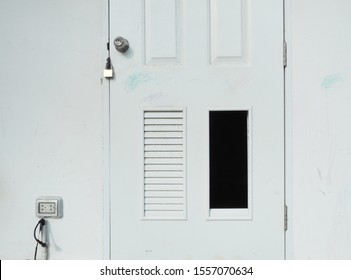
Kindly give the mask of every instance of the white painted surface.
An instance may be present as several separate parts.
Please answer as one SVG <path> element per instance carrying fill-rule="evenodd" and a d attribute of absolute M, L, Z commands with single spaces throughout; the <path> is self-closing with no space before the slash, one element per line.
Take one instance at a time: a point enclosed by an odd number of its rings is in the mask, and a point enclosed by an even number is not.
<path fill-rule="evenodd" d="M 143 15 L 143 19 L 146 23 L 143 36 L 145 36 L 144 41 L 145 49 L 144 47 L 145 63 L 148 64 L 161 63 L 166 61 L 169 62 L 180 62 L 181 56 L 180 40 L 182 33 L 181 0 L 141 0 L 142 4 L 145 10 Z"/>
<path fill-rule="evenodd" d="M 210 22 L 210 37 L 211 59 L 211 64 L 221 59 L 228 60 L 238 59 L 242 58 L 242 47 L 243 47 L 246 52 L 247 44 L 243 45 L 243 40 L 246 36 L 248 32 L 246 24 L 248 18 L 242 18 L 242 12 L 248 12 L 248 1 L 235 0 L 209 0 L 210 6 L 209 12 Z"/>
<path fill-rule="evenodd" d="M 298 259 L 351 259 L 351 253 L 351 109 L 351 36 L 349 31 L 351 27 L 351 2 L 346 0 L 328 0 L 316 1 L 292 1 L 292 54 L 293 143 L 293 177 L 292 192 L 293 196 L 292 221 L 292 257 Z"/>
<path fill-rule="evenodd" d="M 144 219 L 186 219 L 186 117 L 186 111 L 182 108 L 176 109 L 174 108 L 160 111 L 153 109 L 143 111 L 144 135 L 143 140 L 144 148 L 144 186 L 143 205 L 141 214 Z"/>
<path fill-rule="evenodd" d="M 0 34 L 1 38 L 0 57 L 0 219 L 1 223 L 0 236 L 0 259 L 33 259 L 35 245 L 33 231 L 38 219 L 35 215 L 35 199 L 42 195 L 57 195 L 63 198 L 63 219 L 49 220 L 49 259 L 101 259 L 103 255 L 102 229 L 103 225 L 103 213 L 102 100 L 100 76 L 102 72 L 100 51 L 103 45 L 102 40 L 101 1 L 46 1 L 42 0 L 24 1 L 1 0 L 0 5 Z"/>
<path fill-rule="evenodd" d="M 103 194 L 102 163 L 102 108 L 100 83 L 101 69 L 99 51 L 104 43 L 99 37 L 107 31 L 101 29 L 101 1 L 19 1 L 1 0 L 0 5 L 0 32 L 1 36 L 0 61 L 0 259 L 29 259 L 33 257 L 34 243 L 32 232 L 37 221 L 34 209 L 35 199 L 40 195 L 61 195 L 64 200 L 64 216 L 62 220 L 52 221 L 49 229 L 51 246 L 49 252 L 50 259 L 91 259 L 103 257 L 103 249 L 108 257 L 107 247 L 103 248 L 103 239 L 108 240 L 108 231 L 102 233 L 102 198 Z M 291 36 L 289 54 L 291 78 L 287 89 L 291 94 L 287 100 L 292 100 L 291 120 L 293 128 L 291 161 L 293 172 L 288 180 L 291 188 L 288 192 L 289 212 L 288 257 L 300 259 L 351 258 L 350 194 L 351 164 L 348 153 L 351 149 L 350 116 L 350 86 L 351 44 L 348 30 L 351 24 L 349 13 L 351 9 L 349 1 L 343 0 L 288 0 L 292 8 L 292 20 L 288 28 Z M 109 201 L 107 187 L 105 201 Z M 89 213 L 89 218 L 84 218 L 85 213 Z"/>
<path fill-rule="evenodd" d="M 245 1 L 174 1 L 149 0 L 142 6 L 138 0 L 111 2 L 111 41 L 118 36 L 126 36 L 132 49 L 124 55 L 112 50 L 111 57 L 117 76 L 111 83 L 111 224 L 112 258 L 116 259 L 212 259 L 216 258 L 235 259 L 279 259 L 284 257 L 284 137 L 283 68 L 282 52 L 283 42 L 283 1 L 268 1 L 242 5 Z M 186 195 L 187 207 L 186 220 L 147 220 L 143 219 L 144 183 L 152 180 L 144 179 L 143 144 L 143 109 L 180 108 L 186 108 Z M 249 194 L 249 211 L 232 210 L 210 211 L 208 203 L 209 181 L 209 131 L 209 110 L 244 110 L 249 110 L 249 176 Z M 166 27 L 150 24 L 150 9 L 158 23 L 165 19 L 161 7 L 169 2 L 167 10 L 170 20 Z M 147 53 L 157 50 L 158 65 L 144 64 L 144 46 Z M 183 49 L 181 61 L 173 59 L 177 48 Z M 222 15 L 229 20 L 229 13 L 237 18 L 224 24 L 221 19 Z M 155 155 L 155 152 L 145 152 L 146 156 Z M 176 183 L 181 183 L 184 177 L 178 177 Z M 155 38 L 154 47 L 149 41 Z M 179 196 L 174 191 L 169 196 Z M 165 179 L 157 177 L 157 183 Z M 162 209 L 168 209 L 169 205 L 164 205 Z M 179 39 L 173 41 L 177 33 Z M 173 177 L 167 182 L 175 182 Z M 215 45 L 215 54 L 211 53 Z"/>

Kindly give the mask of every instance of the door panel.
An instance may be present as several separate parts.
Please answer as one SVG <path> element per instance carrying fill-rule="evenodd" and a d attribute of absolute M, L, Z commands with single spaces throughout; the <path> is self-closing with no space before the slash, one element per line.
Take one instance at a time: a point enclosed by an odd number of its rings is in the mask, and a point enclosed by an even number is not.
<path fill-rule="evenodd" d="M 238 259 L 280 259 L 284 257 L 284 105 L 282 49 L 283 35 L 283 1 L 225 0 L 195 0 L 191 1 L 173 0 L 113 0 L 110 7 L 110 23 L 111 43 L 118 35 L 127 38 L 131 48 L 124 54 L 111 49 L 111 59 L 116 74 L 110 85 L 111 107 L 111 249 L 113 259 L 211 259 L 215 258 Z"/>

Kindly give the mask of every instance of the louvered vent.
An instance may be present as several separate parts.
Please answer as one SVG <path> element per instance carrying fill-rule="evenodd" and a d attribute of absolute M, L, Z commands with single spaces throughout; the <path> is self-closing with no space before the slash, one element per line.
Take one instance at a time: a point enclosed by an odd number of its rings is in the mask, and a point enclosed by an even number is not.
<path fill-rule="evenodd" d="M 185 154 L 184 111 L 182 110 L 153 111 L 144 111 L 144 214 L 145 218 L 156 219 L 185 218 L 186 205 L 185 204 L 185 177 L 184 173 L 185 167 Z"/>

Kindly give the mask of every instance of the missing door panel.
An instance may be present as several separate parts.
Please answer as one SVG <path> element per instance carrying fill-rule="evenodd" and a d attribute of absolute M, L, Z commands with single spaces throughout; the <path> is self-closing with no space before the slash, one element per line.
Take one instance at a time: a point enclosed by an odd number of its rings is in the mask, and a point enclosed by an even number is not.
<path fill-rule="evenodd" d="M 209 203 L 210 213 L 233 213 L 242 211 L 249 212 L 249 195 L 250 191 L 249 180 L 249 110 L 226 110 L 218 111 L 209 111 Z"/>

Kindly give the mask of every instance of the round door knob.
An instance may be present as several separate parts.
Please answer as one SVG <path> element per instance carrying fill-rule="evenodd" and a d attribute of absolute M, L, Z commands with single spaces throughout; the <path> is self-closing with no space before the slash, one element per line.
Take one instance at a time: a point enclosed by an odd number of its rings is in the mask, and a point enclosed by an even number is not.
<path fill-rule="evenodd" d="M 114 44 L 117 51 L 122 53 L 126 52 L 129 48 L 129 44 L 128 40 L 120 36 L 118 37 L 114 40 Z"/>

